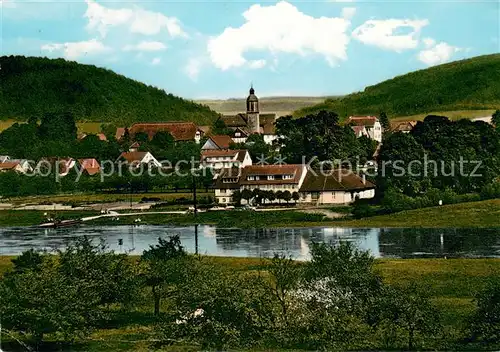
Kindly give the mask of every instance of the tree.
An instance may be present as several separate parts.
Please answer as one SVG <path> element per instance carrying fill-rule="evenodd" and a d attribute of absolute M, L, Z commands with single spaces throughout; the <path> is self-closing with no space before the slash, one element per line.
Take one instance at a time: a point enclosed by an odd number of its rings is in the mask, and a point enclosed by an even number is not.
<path fill-rule="evenodd" d="M 151 141 L 151 145 L 158 148 L 164 148 L 162 149 L 170 148 L 172 147 L 175 141 L 174 137 L 168 132 L 164 131 L 158 131 L 153 137 Z"/>
<path fill-rule="evenodd" d="M 286 190 L 283 193 L 283 195 L 282 199 L 286 201 L 287 203 L 292 199 L 292 195 L 290 191 Z"/>
<path fill-rule="evenodd" d="M 99 307 L 100 299 L 99 295 L 92 285 L 82 280 L 68 277 L 61 272 L 55 257 L 48 255 L 44 255 L 42 264 L 32 267 L 26 267 L 22 270 L 16 270 L 6 275 L 0 282 L 0 314 L 2 318 L 2 328 L 16 331 L 30 335 L 37 345 L 43 340 L 45 334 L 54 333 L 60 333 L 68 340 L 87 333 L 93 328 L 102 317 L 102 312 Z"/>
<path fill-rule="evenodd" d="M 390 129 L 390 123 L 389 119 L 386 114 L 385 112 L 381 112 L 379 116 L 379 119 L 382 126 L 383 130 L 388 132 Z"/>
<path fill-rule="evenodd" d="M 282 199 L 283 201 L 284 197 L 284 192 L 280 190 L 279 190 L 275 192 L 276 200 L 277 198 L 278 202 L 281 202 Z"/>
<path fill-rule="evenodd" d="M 492 115 L 492 120 L 491 118 L 492 123 L 495 127 L 497 131 L 500 131 L 500 110 L 496 110 Z"/>
<path fill-rule="evenodd" d="M 280 305 L 282 318 L 287 326 L 288 324 L 288 308 L 291 303 L 289 297 L 292 290 L 296 289 L 300 281 L 302 272 L 298 264 L 296 263 L 289 257 L 275 253 L 269 268 L 269 274 L 271 275 L 272 281 L 270 288 L 273 295 L 278 301 Z"/>
<path fill-rule="evenodd" d="M 340 125 L 339 117 L 336 113 L 329 111 L 321 111 L 314 115 L 308 115 L 299 119 L 295 119 L 291 116 L 280 117 L 276 122 L 276 134 L 280 137 L 277 143 L 282 146 L 280 150 L 282 157 L 286 158 L 286 163 L 300 163 L 314 161 L 319 162 L 323 161 L 348 160 L 354 162 L 361 153 L 360 145 L 351 126 L 347 126 Z"/>
<path fill-rule="evenodd" d="M 147 133 L 143 132 L 139 132 L 134 135 L 134 140 L 141 143 L 148 143 L 149 141 L 149 137 Z"/>
<path fill-rule="evenodd" d="M 292 198 L 296 204 L 300 199 L 300 196 L 298 192 L 293 192 L 292 194 Z"/>
<path fill-rule="evenodd" d="M 235 204 L 239 206 L 240 205 L 241 205 L 242 196 L 242 192 L 239 190 L 234 190 L 232 194 L 232 199 Z"/>
<path fill-rule="evenodd" d="M 382 301 L 381 312 L 383 320 L 387 321 L 393 326 L 392 331 L 395 332 L 397 327 L 405 331 L 408 351 L 415 349 L 417 334 L 422 336 L 426 340 L 432 335 L 438 332 L 440 327 L 440 321 L 439 313 L 436 308 L 432 305 L 422 289 L 413 284 L 408 287 L 398 288 L 386 288 Z"/>
<path fill-rule="evenodd" d="M 71 142 L 75 141 L 77 137 L 77 130 L 76 121 L 74 116 L 72 112 L 67 111 L 63 113 L 45 113 L 42 118 L 39 128 L 39 134 L 42 139 L 54 141 L 58 140 L 62 141 Z"/>
<path fill-rule="evenodd" d="M 158 239 L 158 244 L 154 246 L 150 246 L 150 249 L 143 252 L 141 259 L 146 265 L 144 276 L 147 286 L 151 287 L 151 291 L 154 299 L 154 314 L 159 316 L 160 308 L 161 298 L 169 294 L 168 287 L 179 281 L 183 272 L 183 268 L 187 262 L 183 260 L 188 258 L 187 254 L 181 244 L 180 238 L 176 235 L 170 237 L 168 241 L 161 238 Z"/>
<path fill-rule="evenodd" d="M 245 200 L 246 200 L 247 203 L 249 203 L 253 196 L 253 192 L 250 189 L 246 188 L 241 191 L 241 198 Z"/>
<path fill-rule="evenodd" d="M 271 190 L 267 192 L 267 198 L 271 203 L 275 201 L 276 199 L 276 193 L 273 191 Z"/>
<path fill-rule="evenodd" d="M 126 254 L 116 254 L 108 250 L 103 240 L 95 246 L 89 238 L 85 236 L 78 239 L 66 247 L 64 251 L 58 251 L 59 263 L 59 270 L 63 274 L 70 280 L 77 280 L 85 283 L 91 287 L 95 295 L 99 300 L 98 305 L 121 304 L 128 304 L 134 300 L 136 296 L 138 284 L 136 280 L 136 273 L 133 268 L 133 265 Z"/>

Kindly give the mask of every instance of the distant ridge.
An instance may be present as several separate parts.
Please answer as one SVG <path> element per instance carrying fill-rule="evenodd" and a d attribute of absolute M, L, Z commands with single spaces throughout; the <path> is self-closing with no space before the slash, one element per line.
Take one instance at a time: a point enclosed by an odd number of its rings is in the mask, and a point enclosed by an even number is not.
<path fill-rule="evenodd" d="M 71 111 L 79 121 L 94 121 L 127 124 L 134 122 L 167 121 L 192 121 L 201 125 L 209 125 L 219 116 L 208 107 L 175 96 L 159 89 L 122 76 L 110 70 L 59 59 L 16 56 L 1 56 L 0 61 L 0 119 L 26 120 L 32 116 L 39 116 L 45 112 Z"/>
<path fill-rule="evenodd" d="M 324 110 L 334 111 L 342 117 L 358 114 L 378 114 L 383 111 L 387 113 L 389 117 L 422 114 L 435 111 L 475 110 L 500 108 L 500 54 L 492 54 L 453 62 L 405 74 L 366 88 L 361 92 L 350 94 L 340 98 L 327 99 L 316 105 L 299 109 L 293 114 L 298 117 Z"/>

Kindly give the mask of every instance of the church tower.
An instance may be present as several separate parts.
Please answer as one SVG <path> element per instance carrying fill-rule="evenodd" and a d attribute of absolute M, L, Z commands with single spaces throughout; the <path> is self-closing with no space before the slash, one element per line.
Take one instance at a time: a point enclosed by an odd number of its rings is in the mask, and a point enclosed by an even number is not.
<path fill-rule="evenodd" d="M 250 89 L 248 98 L 247 99 L 247 123 L 250 133 L 260 133 L 260 125 L 259 106 L 259 102 L 257 96 L 256 98 L 254 87 L 253 89 L 253 85 Z"/>

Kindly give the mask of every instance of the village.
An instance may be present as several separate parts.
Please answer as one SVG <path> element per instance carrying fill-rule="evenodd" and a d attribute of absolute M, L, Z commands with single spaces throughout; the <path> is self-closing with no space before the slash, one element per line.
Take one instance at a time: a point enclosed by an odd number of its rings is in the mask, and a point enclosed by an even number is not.
<path fill-rule="evenodd" d="M 258 99 L 252 86 L 246 101 L 246 112 L 233 115 L 221 115 L 215 125 L 223 123 L 225 134 L 212 134 L 212 126 L 199 126 L 192 122 L 135 123 L 128 127 L 117 127 L 114 138 L 118 141 L 131 140 L 128 150 L 123 151 L 111 162 L 135 171 L 154 168 L 166 169 L 165 162 L 140 146 L 143 140 L 152 140 L 158 133 L 169 134 L 176 143 L 193 142 L 201 146 L 201 153 L 198 168 L 211 171 L 213 177 L 212 188 L 215 206 L 226 206 L 250 204 L 269 205 L 283 200 L 306 205 L 350 204 L 357 199 L 372 199 L 375 195 L 375 184 L 369 181 L 362 172 L 338 169 L 321 172 L 312 169 L 307 163 L 297 164 L 288 164 L 283 159 L 273 163 L 258 156 L 254 161 L 248 150 L 242 148 L 234 149 L 235 145 L 244 146 L 250 136 L 259 135 L 265 143 L 279 152 L 279 139 L 275 128 L 277 117 L 275 113 L 261 113 Z M 78 174 L 99 177 L 104 162 L 91 155 L 86 158 L 58 157 L 44 157 L 37 161 L 30 161 L 26 159 L 15 159 L 3 154 L 0 158 L 0 172 L 12 171 L 22 174 L 43 174 L 44 170 L 56 168 L 56 176 L 63 179 L 73 170 Z M 369 163 L 376 166 L 376 157 L 382 138 L 383 129 L 378 118 L 374 116 L 350 116 L 346 122 L 352 129 L 357 138 L 366 137 L 376 142 L 378 147 Z M 416 123 L 406 122 L 398 125 L 396 131 L 408 133 Z M 95 135 L 100 141 L 107 142 L 107 137 L 103 132 Z M 92 135 L 79 134 L 77 139 L 82 140 Z"/>

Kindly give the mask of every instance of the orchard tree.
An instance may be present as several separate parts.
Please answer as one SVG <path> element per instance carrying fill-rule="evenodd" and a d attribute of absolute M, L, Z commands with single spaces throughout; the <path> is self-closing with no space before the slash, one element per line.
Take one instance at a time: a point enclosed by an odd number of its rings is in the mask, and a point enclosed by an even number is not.
<path fill-rule="evenodd" d="M 150 287 L 154 302 L 154 314 L 159 316 L 160 310 L 161 299 L 166 297 L 174 291 L 173 286 L 180 281 L 182 281 L 182 275 L 188 259 L 188 255 L 181 244 L 179 236 L 175 235 L 166 240 L 159 238 L 157 245 L 151 246 L 149 250 L 144 251 L 141 257 L 141 261 L 145 264 L 145 268 L 144 277 L 146 285 Z"/>

